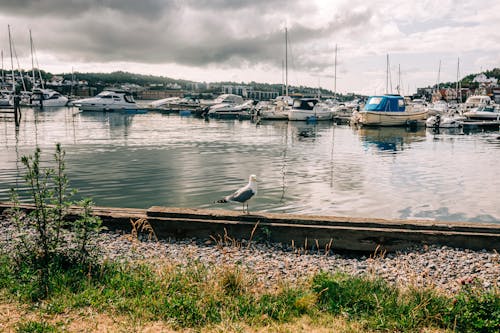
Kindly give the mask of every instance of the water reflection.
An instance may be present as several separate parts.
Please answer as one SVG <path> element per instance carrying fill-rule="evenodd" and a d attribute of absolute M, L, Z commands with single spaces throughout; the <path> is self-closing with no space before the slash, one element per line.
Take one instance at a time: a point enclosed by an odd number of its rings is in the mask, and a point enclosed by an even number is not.
<path fill-rule="evenodd" d="M 500 209 L 494 200 L 500 181 L 497 175 L 500 141 L 498 132 L 479 132 L 466 135 L 459 133 L 434 133 L 424 129 L 413 131 L 402 128 L 363 128 L 359 129 L 322 122 L 317 123 L 277 121 L 263 121 L 257 124 L 248 121 L 203 119 L 158 113 L 136 114 L 110 113 L 80 113 L 72 107 L 39 111 L 25 110 L 19 130 L 9 121 L 0 121 L 0 200 L 8 199 L 8 188 L 22 184 L 19 161 L 21 156 L 33 153 L 34 147 L 41 146 L 44 161 L 50 161 L 56 141 L 60 142 L 67 153 L 67 169 L 72 186 L 80 189 L 80 196 L 92 196 L 97 205 L 146 208 L 155 205 L 205 208 L 238 209 L 242 206 L 221 206 L 213 202 L 246 183 L 250 173 L 259 176 L 259 194 L 250 204 L 250 211 L 256 211 L 395 218 L 416 218 L 500 221 Z"/>
<path fill-rule="evenodd" d="M 417 128 L 415 129 L 403 127 L 360 127 L 357 131 L 361 140 L 365 143 L 367 147 L 374 147 L 379 150 L 384 152 L 389 151 L 398 152 L 410 147 L 412 143 L 425 140 L 426 133 L 424 128 Z"/>

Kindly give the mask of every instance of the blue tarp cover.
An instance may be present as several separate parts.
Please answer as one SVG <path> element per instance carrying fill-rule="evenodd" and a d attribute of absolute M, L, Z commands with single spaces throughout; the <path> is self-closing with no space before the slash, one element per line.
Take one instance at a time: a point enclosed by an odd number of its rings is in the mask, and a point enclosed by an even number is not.
<path fill-rule="evenodd" d="M 403 97 L 399 96 L 385 95 L 383 96 L 373 96 L 369 97 L 364 109 L 365 111 L 400 112 L 405 112 L 405 106 Z"/>

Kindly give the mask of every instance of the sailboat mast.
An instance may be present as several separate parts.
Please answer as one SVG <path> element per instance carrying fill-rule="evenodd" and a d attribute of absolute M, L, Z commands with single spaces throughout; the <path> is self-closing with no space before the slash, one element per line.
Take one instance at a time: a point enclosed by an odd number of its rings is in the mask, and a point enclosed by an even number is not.
<path fill-rule="evenodd" d="M 439 61 L 438 74 L 436 86 L 437 91 L 439 91 L 440 76 L 441 64 L 441 60 Z"/>
<path fill-rule="evenodd" d="M 287 31 L 287 27 L 285 27 L 285 96 L 288 96 L 288 42 Z"/>
<path fill-rule="evenodd" d="M 3 50 L 1 50 L 1 64 L 2 68 L 1 71 L 2 85 L 3 85 L 5 81 L 4 80 L 4 61 Z"/>
<path fill-rule="evenodd" d="M 336 96 L 336 92 L 337 92 L 336 88 L 337 82 L 337 43 L 335 46 L 335 53 L 334 70 L 334 99 Z"/>
<path fill-rule="evenodd" d="M 387 53 L 386 58 L 386 94 L 390 93 L 389 92 L 389 56 Z"/>
<path fill-rule="evenodd" d="M 35 72 L 34 60 L 33 49 L 33 43 L 31 29 L 29 29 L 30 43 L 31 53 L 32 71 L 32 79 L 33 77 L 32 88 L 36 87 L 35 86 L 36 81 Z"/>
<path fill-rule="evenodd" d="M 401 94 L 401 77 L 400 64 L 398 64 L 398 87 L 397 85 L 398 94 Z"/>
<path fill-rule="evenodd" d="M 282 87 L 281 88 L 281 95 L 284 95 L 285 93 L 285 85 L 284 80 L 285 82 L 284 76 L 285 68 L 284 70 L 285 65 L 284 63 L 284 59 L 282 59 L 282 79 L 281 83 Z"/>
<path fill-rule="evenodd" d="M 9 24 L 8 26 L 9 44 L 11 61 L 11 65 L 12 81 L 12 87 L 13 97 L 15 94 L 15 83 L 14 66 L 13 59 L 12 44 L 12 40 L 10 26 Z"/>
<path fill-rule="evenodd" d="M 457 78 L 456 85 L 457 99 L 460 103 L 462 100 L 461 95 L 460 82 L 459 78 L 460 66 L 460 59 L 458 56 L 457 63 Z"/>

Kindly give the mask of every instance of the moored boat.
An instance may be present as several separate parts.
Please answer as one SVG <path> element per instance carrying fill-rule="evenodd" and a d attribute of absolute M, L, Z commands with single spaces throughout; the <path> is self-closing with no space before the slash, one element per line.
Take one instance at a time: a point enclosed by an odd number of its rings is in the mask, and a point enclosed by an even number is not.
<path fill-rule="evenodd" d="M 139 109 L 131 93 L 127 91 L 115 89 L 108 89 L 103 91 L 97 95 L 91 98 L 82 99 L 74 101 L 72 105 L 76 106 L 82 111 L 108 111 L 131 110 L 135 110 Z"/>
<path fill-rule="evenodd" d="M 208 116 L 215 118 L 228 118 L 247 119 L 251 119 L 251 112 L 253 108 L 253 100 L 248 100 L 240 104 L 230 104 L 226 103 L 218 104 L 211 106 L 208 111 Z"/>
<path fill-rule="evenodd" d="M 495 120 L 499 121 L 500 119 L 500 107 L 495 105 L 483 105 L 476 108 L 475 108 L 463 113 L 464 116 L 469 119 L 474 120 Z"/>
<path fill-rule="evenodd" d="M 353 123 L 365 126 L 404 126 L 422 122 L 427 118 L 427 110 L 423 109 L 418 109 L 416 110 L 411 107 L 406 105 L 403 97 L 399 95 L 384 95 L 380 96 L 370 96 L 363 110 L 354 112 L 352 118 Z"/>
<path fill-rule="evenodd" d="M 288 119 L 293 121 L 332 120 L 333 115 L 333 111 L 331 107 L 324 103 L 319 102 L 319 100 L 314 98 L 304 98 L 300 99 L 295 99 L 292 106 L 288 112 Z"/>
<path fill-rule="evenodd" d="M 54 90 L 50 89 L 43 89 L 35 88 L 32 92 L 30 97 L 31 105 L 35 106 L 46 107 L 56 107 L 67 106 L 69 99 L 65 96 Z"/>

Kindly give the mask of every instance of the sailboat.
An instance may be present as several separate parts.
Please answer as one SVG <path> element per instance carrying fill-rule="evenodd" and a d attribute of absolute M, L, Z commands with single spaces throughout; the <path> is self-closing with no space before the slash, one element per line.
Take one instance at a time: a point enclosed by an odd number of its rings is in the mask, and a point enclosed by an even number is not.
<path fill-rule="evenodd" d="M 287 27 L 285 27 L 285 73 L 284 96 L 279 96 L 275 99 L 273 103 L 262 106 L 258 111 L 260 119 L 267 120 L 288 120 L 288 114 L 289 108 L 292 103 L 292 99 L 288 93 L 288 34 Z"/>
<path fill-rule="evenodd" d="M 292 108 L 288 112 L 288 120 L 307 121 L 311 121 L 332 120 L 334 113 L 336 109 L 336 105 L 333 105 L 329 103 L 322 102 L 319 98 L 319 91 L 318 94 L 318 99 L 297 99 L 293 101 Z M 337 45 L 335 48 L 335 85 L 334 89 L 336 95 L 336 75 Z"/>
<path fill-rule="evenodd" d="M 39 70 L 40 78 L 40 82 L 41 88 L 37 86 L 35 74 L 34 57 L 34 45 L 32 37 L 31 28 L 29 31 L 31 52 L 32 66 L 32 74 L 33 86 L 31 94 L 31 105 L 35 106 L 44 107 L 56 107 L 67 106 L 69 99 L 65 96 L 58 92 L 54 90 L 45 88 L 44 86 L 43 79 Z"/>

